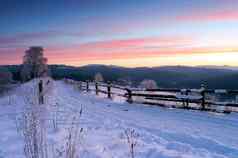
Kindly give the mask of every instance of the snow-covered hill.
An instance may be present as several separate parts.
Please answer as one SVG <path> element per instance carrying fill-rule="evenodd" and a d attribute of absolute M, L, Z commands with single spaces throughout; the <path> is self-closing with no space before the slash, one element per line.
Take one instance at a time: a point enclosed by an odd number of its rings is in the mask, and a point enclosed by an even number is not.
<path fill-rule="evenodd" d="M 62 81 L 52 81 L 48 86 L 46 104 L 41 106 L 44 110 L 42 117 L 46 124 L 44 129 L 46 132 L 47 145 L 50 151 L 57 151 L 63 148 L 66 141 L 67 131 L 72 117 L 82 109 L 82 115 L 78 123 L 79 127 L 83 129 L 77 147 L 81 158 L 130 158 L 129 149 L 125 133 L 126 130 L 134 130 L 138 134 L 136 138 L 137 145 L 135 147 L 135 158 L 237 158 L 238 152 L 238 114 L 233 114 L 227 115 L 194 111 L 188 111 L 176 109 L 170 109 L 153 106 L 147 106 L 139 104 L 129 104 L 125 102 L 117 102 L 102 98 L 89 93 L 81 92 L 71 85 L 67 85 Z M 19 121 L 27 110 L 29 106 L 29 97 L 33 97 L 34 85 L 38 81 L 33 81 L 23 85 L 6 95 L 0 98 L 0 158 L 20 158 L 24 157 L 24 137 L 19 129 Z M 54 152 L 55 156 L 60 152 Z"/>

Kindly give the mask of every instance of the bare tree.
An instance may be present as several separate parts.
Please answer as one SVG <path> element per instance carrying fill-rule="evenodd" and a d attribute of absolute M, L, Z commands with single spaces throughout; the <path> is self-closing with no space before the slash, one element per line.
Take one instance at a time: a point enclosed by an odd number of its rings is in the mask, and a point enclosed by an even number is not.
<path fill-rule="evenodd" d="M 154 89 L 158 88 L 157 84 L 154 80 L 147 79 L 143 80 L 140 84 L 140 88 L 153 89 Z"/>
<path fill-rule="evenodd" d="M 103 77 L 101 73 L 97 73 L 94 78 L 96 82 L 103 82 L 104 81 Z"/>
<path fill-rule="evenodd" d="M 24 81 L 26 81 L 35 78 L 39 77 L 46 76 L 48 72 L 47 62 L 47 58 L 44 57 L 43 54 L 44 49 L 41 47 L 30 47 L 29 49 L 25 51 L 25 54 L 23 58 L 23 67 L 21 71 L 21 76 Z"/>

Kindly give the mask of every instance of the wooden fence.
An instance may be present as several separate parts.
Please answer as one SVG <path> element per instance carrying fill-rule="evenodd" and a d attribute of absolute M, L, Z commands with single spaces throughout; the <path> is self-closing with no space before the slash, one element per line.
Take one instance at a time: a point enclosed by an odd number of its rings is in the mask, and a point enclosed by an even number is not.
<path fill-rule="evenodd" d="M 112 99 L 113 96 L 118 96 L 124 98 L 129 103 L 133 103 L 133 102 L 152 105 L 156 105 L 168 107 L 180 108 L 198 110 L 223 112 L 227 113 L 234 112 L 238 112 L 238 103 L 235 98 L 238 94 L 238 90 L 233 90 L 215 89 L 217 90 L 205 89 L 203 86 L 199 89 L 170 89 L 166 88 L 150 89 L 146 89 L 125 87 L 113 84 L 108 83 L 86 82 L 77 81 L 66 79 L 65 78 L 65 82 L 73 84 L 80 90 L 88 92 L 95 92 L 96 95 L 103 94 L 107 96 L 108 98 Z M 222 95 L 228 98 L 232 96 L 233 100 L 225 101 L 217 101 L 211 96 L 222 96 Z"/>

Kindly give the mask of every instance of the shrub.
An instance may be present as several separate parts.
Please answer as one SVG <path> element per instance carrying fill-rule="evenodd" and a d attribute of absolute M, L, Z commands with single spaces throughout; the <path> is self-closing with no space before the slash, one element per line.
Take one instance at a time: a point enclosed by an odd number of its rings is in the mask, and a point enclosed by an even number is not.
<path fill-rule="evenodd" d="M 97 73 L 94 78 L 95 81 L 98 82 L 103 82 L 104 81 L 103 77 L 101 73 Z"/>
<path fill-rule="evenodd" d="M 144 80 L 141 82 L 139 87 L 142 88 L 150 89 L 154 89 L 158 88 L 157 83 L 153 80 L 148 79 Z"/>

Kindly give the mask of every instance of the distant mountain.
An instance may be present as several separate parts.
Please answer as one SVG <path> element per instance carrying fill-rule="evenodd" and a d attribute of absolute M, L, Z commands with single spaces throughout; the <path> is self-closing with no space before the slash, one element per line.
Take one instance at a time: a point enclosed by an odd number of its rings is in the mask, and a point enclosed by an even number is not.
<path fill-rule="evenodd" d="M 233 70 L 219 67 L 199 67 L 177 66 L 168 66 L 148 68 L 149 67 L 128 68 L 116 66 L 96 65 L 89 65 L 80 67 L 76 67 L 63 65 L 50 65 L 52 77 L 56 79 L 69 78 L 77 80 L 93 80 L 96 73 L 100 72 L 103 76 L 106 81 L 126 83 L 132 82 L 133 86 L 137 86 L 142 80 L 147 79 L 152 79 L 157 82 L 159 87 L 175 88 L 200 88 L 201 84 L 205 84 L 208 88 L 215 89 L 223 88 L 228 89 L 238 89 L 238 71 Z M 14 65 L 12 66 L 6 66 L 13 74 L 15 80 L 19 80 L 19 75 L 20 65 Z"/>
<path fill-rule="evenodd" d="M 238 67 L 234 66 L 225 66 L 227 65 L 221 66 L 215 66 L 207 65 L 209 66 L 203 65 L 205 66 L 197 66 L 203 68 L 216 69 L 226 69 L 231 70 L 238 71 Z"/>

